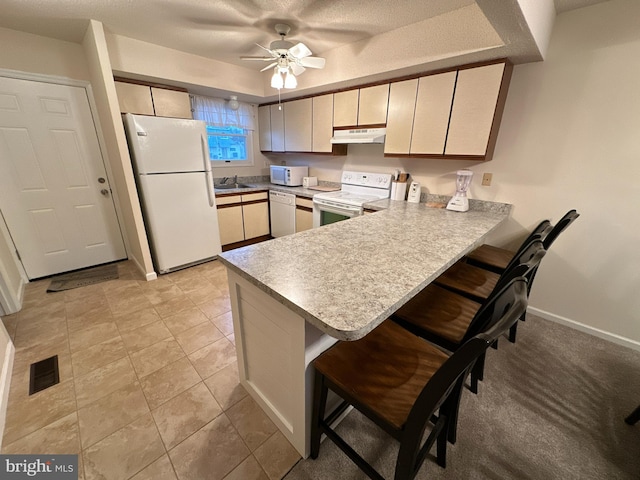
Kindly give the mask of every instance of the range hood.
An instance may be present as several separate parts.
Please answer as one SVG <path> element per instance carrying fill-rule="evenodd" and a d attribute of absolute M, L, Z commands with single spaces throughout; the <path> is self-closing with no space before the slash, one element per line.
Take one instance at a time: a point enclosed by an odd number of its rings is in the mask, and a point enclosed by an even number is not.
<path fill-rule="evenodd" d="M 386 128 L 371 128 L 369 129 L 334 130 L 334 137 L 329 141 L 333 144 L 379 144 L 384 143 L 386 131 Z"/>

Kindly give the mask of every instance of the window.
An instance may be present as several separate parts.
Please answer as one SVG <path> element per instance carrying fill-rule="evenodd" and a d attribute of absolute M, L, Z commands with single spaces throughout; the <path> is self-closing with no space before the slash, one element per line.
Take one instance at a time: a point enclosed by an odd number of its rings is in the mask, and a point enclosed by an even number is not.
<path fill-rule="evenodd" d="M 195 119 L 204 120 L 207 124 L 208 147 L 213 167 L 246 166 L 253 166 L 253 133 L 254 127 L 253 106 L 240 102 L 240 107 L 236 110 L 230 109 L 224 99 L 196 96 L 192 96 Z"/>
<path fill-rule="evenodd" d="M 251 140 L 250 135 L 247 130 L 232 126 L 222 127 L 207 125 L 207 131 L 210 156 L 212 161 L 221 161 L 227 163 L 241 160 L 245 161 L 248 160 L 248 153 L 252 144 L 246 145 Z"/>

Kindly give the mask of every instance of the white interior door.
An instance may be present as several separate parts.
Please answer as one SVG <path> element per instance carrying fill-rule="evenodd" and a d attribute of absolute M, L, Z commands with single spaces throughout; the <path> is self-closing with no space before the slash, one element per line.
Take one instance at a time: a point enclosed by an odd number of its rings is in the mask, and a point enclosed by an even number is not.
<path fill-rule="evenodd" d="M 0 207 L 28 277 L 32 279 L 126 258 L 125 250 L 85 88 L 26 80 L 0 77 Z"/>

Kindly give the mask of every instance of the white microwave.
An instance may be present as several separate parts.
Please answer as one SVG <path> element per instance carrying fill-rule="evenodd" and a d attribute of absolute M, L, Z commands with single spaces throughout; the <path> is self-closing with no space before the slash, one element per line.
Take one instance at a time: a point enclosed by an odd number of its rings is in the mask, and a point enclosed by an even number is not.
<path fill-rule="evenodd" d="M 303 186 L 303 178 L 308 176 L 308 166 L 284 166 L 270 165 L 270 182 L 273 184 L 288 186 Z"/>

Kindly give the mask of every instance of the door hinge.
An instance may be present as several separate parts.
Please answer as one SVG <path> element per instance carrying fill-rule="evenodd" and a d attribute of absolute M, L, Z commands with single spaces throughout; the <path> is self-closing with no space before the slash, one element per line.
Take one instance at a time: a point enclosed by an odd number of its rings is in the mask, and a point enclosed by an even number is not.
<path fill-rule="evenodd" d="M 18 250 L 17 251 L 17 248 L 15 252 L 17 257 L 19 261 L 22 261 L 21 257 Z"/>

